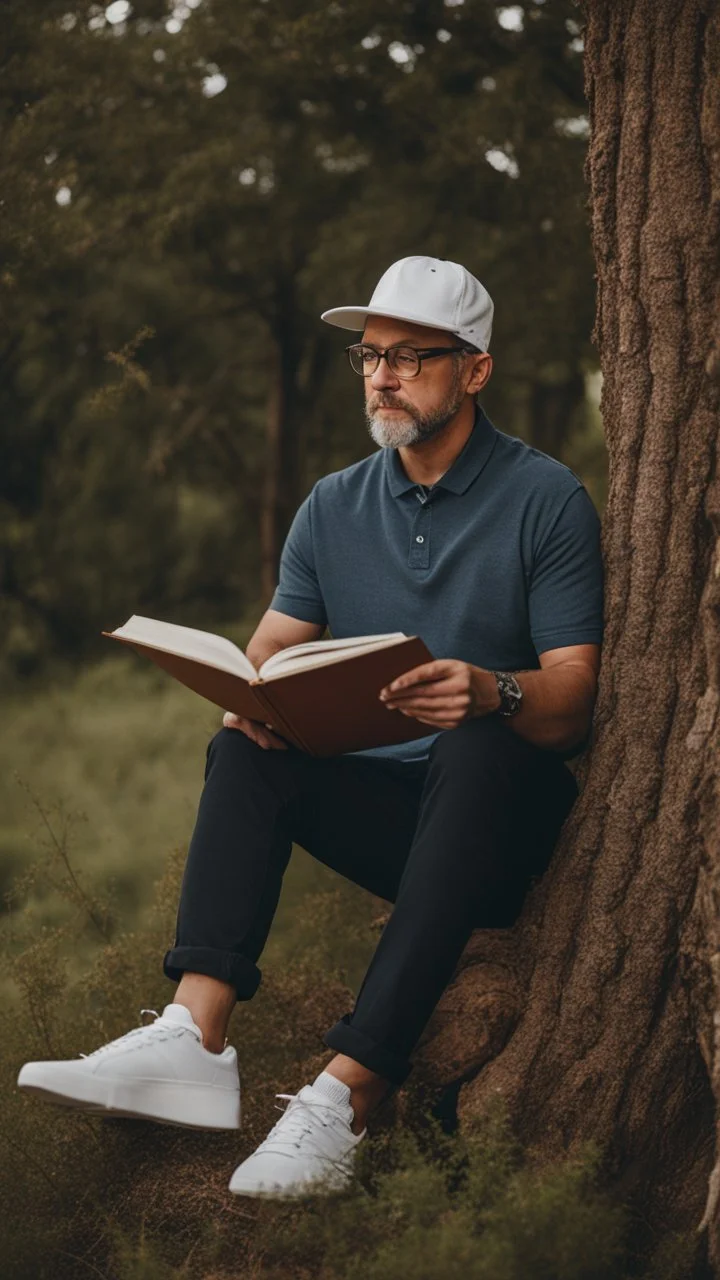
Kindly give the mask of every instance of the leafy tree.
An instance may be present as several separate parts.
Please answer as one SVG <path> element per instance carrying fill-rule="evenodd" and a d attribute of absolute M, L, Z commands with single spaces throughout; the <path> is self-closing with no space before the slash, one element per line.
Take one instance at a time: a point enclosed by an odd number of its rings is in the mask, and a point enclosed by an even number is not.
<path fill-rule="evenodd" d="M 263 607 L 274 589 L 280 546 L 295 509 L 315 477 L 369 452 L 359 413 L 359 388 L 343 365 L 341 336 L 318 321 L 322 308 L 367 295 L 392 258 L 423 251 L 466 261 L 497 299 L 497 367 L 486 404 L 499 423 L 561 456 L 571 431 L 582 426 L 583 374 L 593 364 L 589 336 L 592 287 L 582 180 L 584 150 L 581 69 L 570 0 L 497 9 L 489 1 L 307 5 L 291 0 L 206 0 L 170 11 L 158 0 L 101 5 L 13 3 L 8 6 L 9 44 L 0 102 L 5 124 L 4 320 L 0 405 L 10 464 L 0 490 L 6 664 L 30 668 L 51 648 L 66 655 L 99 651 L 98 631 L 134 612 L 158 613 L 202 625 Z"/>

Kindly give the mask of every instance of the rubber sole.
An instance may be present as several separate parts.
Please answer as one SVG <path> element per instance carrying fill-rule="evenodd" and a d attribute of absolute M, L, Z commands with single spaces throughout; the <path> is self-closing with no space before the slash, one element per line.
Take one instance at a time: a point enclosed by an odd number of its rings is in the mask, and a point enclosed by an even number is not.
<path fill-rule="evenodd" d="M 227 1188 L 232 1194 L 257 1198 L 278 1199 L 299 1199 L 312 1196 L 332 1197 L 346 1192 L 353 1178 L 344 1178 L 332 1184 L 330 1170 L 326 1175 L 325 1181 L 320 1177 L 303 1182 L 297 1182 L 284 1187 L 277 1184 L 268 1186 L 261 1181 L 256 1184 L 243 1187 L 241 1180 L 236 1181 L 237 1169 Z"/>
<path fill-rule="evenodd" d="M 142 1119 L 194 1129 L 239 1130 L 241 1120 L 240 1091 L 218 1087 L 210 1088 L 190 1083 L 143 1081 L 131 1085 L 120 1079 L 89 1077 L 79 1078 L 73 1073 L 60 1071 L 52 1063 L 52 1083 L 48 1079 L 46 1070 L 37 1070 L 38 1064 L 26 1064 L 21 1070 L 17 1081 L 18 1087 L 47 1102 L 110 1117 Z"/>
<path fill-rule="evenodd" d="M 229 1191 L 235 1195 L 261 1199 L 288 1200 L 293 1200 L 316 1196 L 321 1196 L 325 1199 L 340 1195 L 348 1189 L 346 1186 L 323 1189 L 309 1185 L 297 1190 L 292 1190 L 281 1188 L 277 1190 L 267 1189 L 240 1189 L 229 1184 Z"/>

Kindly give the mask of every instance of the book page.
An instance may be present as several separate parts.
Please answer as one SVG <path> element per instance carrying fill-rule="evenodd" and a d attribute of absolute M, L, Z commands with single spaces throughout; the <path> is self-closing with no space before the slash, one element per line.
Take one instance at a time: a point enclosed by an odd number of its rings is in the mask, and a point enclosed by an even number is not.
<path fill-rule="evenodd" d="M 385 647 L 406 639 L 405 633 L 397 632 L 360 637 L 351 637 L 333 640 L 307 642 L 303 644 L 289 647 L 273 655 L 262 664 L 258 673 L 262 679 L 278 677 L 298 670 L 326 665 L 331 662 L 343 660 L 363 652 Z"/>
<path fill-rule="evenodd" d="M 256 678 L 255 668 L 243 652 L 227 638 L 203 631 L 136 615 L 132 615 L 126 623 L 110 634 L 170 653 L 196 660 L 216 668 L 242 677 L 248 680 Z"/>

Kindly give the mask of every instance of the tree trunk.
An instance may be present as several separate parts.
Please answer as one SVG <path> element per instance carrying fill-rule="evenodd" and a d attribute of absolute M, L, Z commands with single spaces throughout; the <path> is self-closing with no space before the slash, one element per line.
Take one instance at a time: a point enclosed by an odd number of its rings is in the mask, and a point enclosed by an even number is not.
<path fill-rule="evenodd" d="M 575 370 L 563 382 L 551 383 L 536 381 L 531 385 L 529 397 L 529 443 L 534 447 L 562 461 L 566 444 L 572 433 L 575 422 L 585 400 L 585 380 L 581 371 Z"/>
<path fill-rule="evenodd" d="M 333 347 L 328 337 L 308 329 L 297 307 L 294 275 L 289 274 L 277 283 L 271 337 L 271 359 L 266 407 L 266 461 L 260 521 L 261 567 L 261 609 L 267 608 L 277 585 L 279 562 L 283 544 L 294 515 L 305 495 L 307 474 L 323 473 L 312 454 L 318 443 L 312 440 L 313 417 L 332 356 Z"/>
<path fill-rule="evenodd" d="M 275 322 L 272 327 L 270 346 L 271 350 L 266 423 L 266 464 L 260 527 L 261 559 L 261 609 L 267 609 L 277 584 L 279 561 L 283 543 L 293 515 L 298 506 L 299 462 L 300 455 L 298 438 L 299 418 L 297 413 L 299 352 L 295 334 L 295 307 L 292 282 L 280 282 L 277 290 Z"/>
<path fill-rule="evenodd" d="M 549 870 L 529 896 L 514 930 L 476 932 L 424 1036 L 418 1066 L 436 1084 L 460 1082 L 459 1123 L 469 1126 L 494 1095 L 502 1094 L 519 1137 L 550 1162 L 592 1137 L 605 1149 L 604 1175 L 620 1196 L 636 1208 L 634 1244 L 647 1252 L 669 1230 L 697 1231 L 697 1274 L 705 1274 L 705 1254 L 720 1269 L 716 1103 L 720 1095 L 720 830 L 718 809 L 720 661 L 720 487 L 717 474 L 718 341 L 719 13 L 713 0 L 586 0 L 586 82 L 592 123 L 588 171 L 598 283 L 597 340 L 604 375 L 601 405 L 609 454 L 609 496 L 602 529 L 606 582 L 606 628 L 592 749 L 579 763 L 580 796 L 566 823 Z"/>

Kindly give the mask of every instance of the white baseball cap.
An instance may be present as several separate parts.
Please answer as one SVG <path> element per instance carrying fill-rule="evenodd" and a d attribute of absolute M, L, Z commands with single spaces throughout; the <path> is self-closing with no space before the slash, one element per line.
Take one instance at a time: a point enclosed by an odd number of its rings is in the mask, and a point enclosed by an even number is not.
<path fill-rule="evenodd" d="M 323 312 L 321 318 L 328 323 L 344 329 L 363 330 L 368 317 L 374 315 L 403 320 L 447 331 L 483 351 L 488 349 L 492 330 L 493 302 L 483 285 L 461 265 L 451 261 L 425 256 L 410 256 L 393 263 L 381 278 L 367 307 L 339 307 Z"/>

